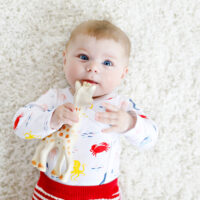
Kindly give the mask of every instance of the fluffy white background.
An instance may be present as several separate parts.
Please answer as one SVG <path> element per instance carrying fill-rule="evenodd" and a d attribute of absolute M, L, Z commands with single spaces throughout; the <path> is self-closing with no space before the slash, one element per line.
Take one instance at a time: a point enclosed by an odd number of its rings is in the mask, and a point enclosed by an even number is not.
<path fill-rule="evenodd" d="M 0 0 L 0 100 L 1 104 L 0 109 L 0 200 L 26 200 L 30 199 L 39 174 L 37 170 L 29 164 L 38 141 L 24 141 L 13 134 L 12 127 L 12 119 L 18 108 L 37 98 L 51 87 L 63 87 L 67 85 L 62 70 L 62 51 L 72 29 L 81 22 L 88 19 L 108 19 L 123 29 L 130 37 L 133 47 L 130 62 L 129 74 L 119 89 L 120 93 L 132 97 L 139 106 L 157 122 L 159 129 L 159 139 L 155 148 L 148 152 L 140 153 L 130 145 L 126 140 L 122 140 L 123 150 L 121 157 L 121 173 L 120 182 L 125 200 L 200 200 L 200 137 L 199 133 L 200 127 L 200 36 L 200 2 L 196 0 L 84 0 L 60 0 L 56 1 L 44 0 Z"/>

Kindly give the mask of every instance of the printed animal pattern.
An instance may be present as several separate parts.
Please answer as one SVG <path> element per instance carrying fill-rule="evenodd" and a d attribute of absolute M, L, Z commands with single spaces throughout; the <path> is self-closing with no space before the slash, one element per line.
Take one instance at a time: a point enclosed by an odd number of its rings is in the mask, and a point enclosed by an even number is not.
<path fill-rule="evenodd" d="M 31 134 L 32 131 L 31 131 L 29 132 L 28 132 L 24 134 L 26 140 L 27 139 L 36 139 L 36 138 L 40 139 L 42 137 Z"/>
<path fill-rule="evenodd" d="M 71 180 L 72 180 L 76 181 L 79 176 L 81 175 L 85 175 L 84 172 L 85 168 L 85 164 L 82 164 L 82 169 L 84 170 L 80 170 L 81 166 L 81 164 L 78 160 L 74 160 L 73 172 L 72 170 L 71 173 Z"/>
<path fill-rule="evenodd" d="M 96 156 L 98 154 L 96 153 L 101 153 L 105 151 L 107 152 L 108 151 L 110 147 L 108 143 L 104 142 L 101 143 L 97 145 L 97 144 L 92 145 L 92 146 L 90 150 L 92 153 L 92 155 Z"/>

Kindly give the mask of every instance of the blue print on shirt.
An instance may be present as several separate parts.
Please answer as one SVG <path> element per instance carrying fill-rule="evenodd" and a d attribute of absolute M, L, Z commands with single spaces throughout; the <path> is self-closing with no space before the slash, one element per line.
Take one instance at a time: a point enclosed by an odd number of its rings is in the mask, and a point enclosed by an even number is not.
<path fill-rule="evenodd" d="M 150 137 L 148 137 L 144 138 L 144 140 L 140 143 L 140 147 L 141 147 L 151 142 L 152 141 Z"/>
<path fill-rule="evenodd" d="M 104 177 L 101 183 L 99 184 L 101 185 L 105 182 L 107 174 L 106 172 L 104 176 Z"/>
<path fill-rule="evenodd" d="M 54 106 L 53 106 L 46 111 L 51 112 L 54 108 Z"/>
<path fill-rule="evenodd" d="M 157 130 L 155 125 L 153 125 L 153 127 L 155 130 L 156 131 Z"/>
<path fill-rule="evenodd" d="M 87 132 L 85 132 L 81 134 L 81 136 L 86 137 L 93 137 L 95 133 L 91 132 L 85 133 Z"/>
<path fill-rule="evenodd" d="M 135 103 L 134 103 L 132 99 L 129 99 L 129 100 L 132 104 L 134 109 L 139 110 L 141 110 L 137 108 Z"/>
<path fill-rule="evenodd" d="M 105 107 L 101 106 L 98 107 L 104 110 L 102 111 L 105 111 Z"/>
<path fill-rule="evenodd" d="M 48 120 L 44 122 L 44 131 L 48 131 Z"/>
<path fill-rule="evenodd" d="M 95 168 L 90 168 L 93 170 L 97 170 L 102 168 L 103 167 L 99 167 Z"/>
<path fill-rule="evenodd" d="M 46 110 L 41 106 L 37 104 L 31 103 L 23 107 L 28 108 L 32 109 L 30 108 L 35 107 L 36 107 L 40 109 L 45 112 L 45 111 L 50 112 L 54 109 L 54 106 L 53 106 L 50 108 L 49 108 Z"/>
<path fill-rule="evenodd" d="M 28 126 L 29 122 L 30 121 L 31 121 L 32 112 L 28 117 L 26 124 L 26 128 Z"/>

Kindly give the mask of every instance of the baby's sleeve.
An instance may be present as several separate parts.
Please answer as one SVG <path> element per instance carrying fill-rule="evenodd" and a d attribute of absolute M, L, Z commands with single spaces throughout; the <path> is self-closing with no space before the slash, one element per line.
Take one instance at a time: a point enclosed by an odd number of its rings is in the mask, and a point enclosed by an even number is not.
<path fill-rule="evenodd" d="M 122 100 L 125 101 L 127 106 L 127 110 L 126 110 L 130 115 L 135 116 L 136 113 L 137 120 L 135 126 L 123 134 L 128 141 L 139 150 L 145 150 L 150 148 L 154 146 L 157 140 L 158 134 L 158 128 L 155 122 L 148 116 L 139 108 L 136 105 L 133 101 L 133 100 L 129 98 L 128 100 L 126 99 Z"/>
<path fill-rule="evenodd" d="M 55 130 L 50 128 L 50 123 L 51 117 L 57 105 L 57 90 L 55 89 L 49 89 L 49 90 L 35 101 L 28 104 L 18 110 L 14 116 L 13 121 L 13 129 L 15 134 L 20 137 L 24 139 L 40 139 L 45 137 L 55 131 Z"/>

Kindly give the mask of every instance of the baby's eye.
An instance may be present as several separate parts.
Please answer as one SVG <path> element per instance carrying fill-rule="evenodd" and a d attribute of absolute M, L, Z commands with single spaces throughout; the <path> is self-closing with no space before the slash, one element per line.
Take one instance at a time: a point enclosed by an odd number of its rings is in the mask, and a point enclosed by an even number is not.
<path fill-rule="evenodd" d="M 112 66 L 113 65 L 111 61 L 107 60 L 105 60 L 103 64 L 108 66 Z"/>
<path fill-rule="evenodd" d="M 85 54 L 80 54 L 78 57 L 83 60 L 88 60 L 88 56 L 84 55 Z"/>

